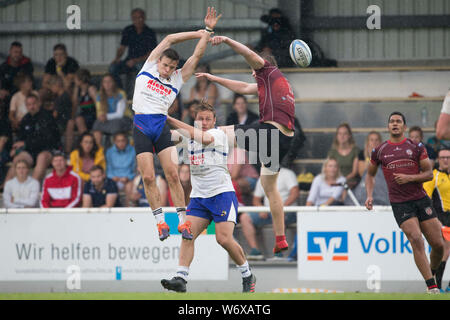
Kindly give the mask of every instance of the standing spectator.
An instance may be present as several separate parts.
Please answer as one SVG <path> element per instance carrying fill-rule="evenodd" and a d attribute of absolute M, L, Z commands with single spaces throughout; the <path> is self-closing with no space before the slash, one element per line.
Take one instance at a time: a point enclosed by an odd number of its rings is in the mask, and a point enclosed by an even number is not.
<path fill-rule="evenodd" d="M 118 133 L 114 135 L 114 145 L 106 151 L 106 163 L 107 167 L 106 172 L 106 176 L 117 184 L 118 190 L 125 190 L 126 200 L 126 207 L 130 204 L 133 188 L 133 180 L 135 176 L 136 168 L 136 156 L 135 149 L 129 144 L 127 135 L 124 133 Z"/>
<path fill-rule="evenodd" d="M 21 42 L 14 41 L 10 47 L 9 54 L 4 63 L 0 65 L 0 100 L 7 96 L 11 97 L 15 93 L 20 89 L 14 84 L 15 77 L 19 74 L 26 74 L 33 78 L 33 73 L 34 69 L 31 60 L 27 57 L 23 55 L 23 50 Z"/>
<path fill-rule="evenodd" d="M 75 76 L 75 74 L 79 68 L 78 62 L 73 58 L 68 55 L 67 50 L 65 44 L 60 43 L 53 46 L 53 57 L 49 59 L 45 67 L 44 75 L 42 81 L 42 87 L 44 90 L 49 88 L 48 82 L 53 75 L 57 75 L 63 79 L 64 89 L 71 93 L 72 91 L 72 87 Z"/>
<path fill-rule="evenodd" d="M 240 222 L 244 236 L 251 248 L 251 250 L 248 256 L 248 260 L 260 260 L 264 258 L 260 250 L 256 240 L 256 229 L 268 224 L 272 224 L 272 218 L 271 213 L 265 212 L 251 212 L 249 213 L 242 213 L 240 216 Z M 287 168 L 281 167 L 278 180 L 277 181 L 277 188 L 279 191 L 283 202 L 283 206 L 287 206 L 296 205 L 299 194 L 299 189 L 296 176 L 294 172 Z M 253 206 L 270 206 L 269 200 L 266 196 L 261 184 L 261 180 L 259 178 L 255 188 L 253 200 Z M 285 217 L 285 226 L 296 222 L 296 212 L 286 212 Z M 278 253 L 282 256 L 282 252 Z"/>
<path fill-rule="evenodd" d="M 436 135 L 436 134 L 432 136 L 427 140 L 426 145 L 427 146 L 433 150 L 434 154 L 436 154 L 437 155 L 440 149 L 441 150 L 443 148 L 450 148 L 450 141 L 446 141 L 442 139 L 438 139 Z M 438 121 L 437 119 L 434 126 L 436 132 Z"/>
<path fill-rule="evenodd" d="M 263 30 L 260 41 L 255 49 L 258 51 L 273 55 L 277 61 L 279 67 L 293 67 L 294 65 L 289 54 L 289 48 L 290 44 L 295 38 L 295 34 L 287 17 L 284 16 L 280 9 L 274 8 L 269 11 L 269 15 L 262 15 L 260 20 L 268 24 L 267 28 Z"/>
<path fill-rule="evenodd" d="M 71 97 L 64 87 L 64 84 L 62 78 L 58 76 L 52 76 L 49 81 L 50 90 L 56 97 L 54 101 L 52 114 L 57 122 L 60 133 L 60 135 L 64 137 L 64 149 L 67 154 L 71 152 L 73 143 L 75 122 L 74 119 L 74 109 L 72 103 Z"/>
<path fill-rule="evenodd" d="M 431 164 L 432 168 L 434 168 L 435 162 L 437 155 L 434 151 L 433 148 L 428 145 L 425 145 L 423 142 L 424 135 L 423 134 L 423 130 L 418 126 L 411 126 L 408 133 L 408 138 L 409 138 L 413 141 L 418 144 L 420 144 L 420 143 L 424 145 L 428 154 Z"/>
<path fill-rule="evenodd" d="M 104 208 L 121 207 L 120 202 L 117 185 L 114 181 L 106 177 L 104 170 L 101 166 L 93 166 L 90 170 L 90 180 L 84 185 L 84 189 L 82 203 L 82 208 L 89 208 L 93 207 L 100 208 Z"/>
<path fill-rule="evenodd" d="M 31 208 L 38 207 L 40 186 L 38 181 L 29 176 L 29 166 L 27 162 L 22 160 L 16 162 L 15 169 L 16 176 L 12 179 L 6 182 L 3 195 L 4 204 L 6 208 Z"/>
<path fill-rule="evenodd" d="M 448 91 L 444 100 L 443 103 L 441 111 L 436 127 L 436 135 L 438 139 L 446 140 L 450 140 L 450 91 Z"/>
<path fill-rule="evenodd" d="M 88 69 L 79 69 L 75 75 L 75 85 L 72 98 L 72 103 L 76 111 L 75 116 L 75 123 L 79 133 L 81 134 L 91 130 L 94 123 L 96 119 L 96 110 L 97 88 L 91 84 L 91 75 Z"/>
<path fill-rule="evenodd" d="M 356 145 L 353 136 L 351 128 L 348 123 L 343 123 L 338 126 L 336 132 L 334 140 L 331 148 L 328 153 L 327 158 L 333 158 L 337 160 L 339 167 L 340 171 L 345 178 L 348 185 L 351 188 L 355 187 L 359 182 L 360 178 L 358 172 L 358 161 L 359 149 Z"/>
<path fill-rule="evenodd" d="M 439 151 L 437 159 L 438 161 L 438 168 L 433 170 L 433 180 L 425 182 L 423 186 L 427 194 L 432 200 L 433 206 L 436 211 L 437 216 L 443 226 L 450 227 L 450 153 L 450 149 L 443 148 Z M 445 291 L 442 288 L 442 280 L 446 265 L 450 252 L 450 242 L 444 240 L 444 253 L 440 264 L 435 275 L 437 287 L 443 292 L 450 293 L 450 281 Z"/>
<path fill-rule="evenodd" d="M 126 108 L 127 99 L 124 91 L 118 88 L 112 75 L 106 74 L 102 79 L 100 91 L 96 98 L 97 119 L 94 123 L 92 130 L 97 144 L 102 146 L 102 135 L 104 134 L 113 135 L 119 132 L 128 132 L 131 128 L 132 124 L 132 120 L 124 115 Z"/>
<path fill-rule="evenodd" d="M 64 154 L 60 152 L 54 152 L 51 162 L 53 168 L 53 172 L 47 176 L 44 180 L 42 192 L 41 203 L 41 208 L 66 208 L 79 207 L 81 200 L 81 186 L 82 182 L 79 176 L 73 171 L 71 166 L 67 166 L 67 163 Z"/>
<path fill-rule="evenodd" d="M 236 124 L 247 125 L 259 120 L 259 116 L 253 112 L 248 109 L 248 102 L 247 98 L 243 95 L 235 93 L 232 104 L 233 111 L 232 111 L 227 118 L 226 125 L 231 125 Z"/>
<path fill-rule="evenodd" d="M 306 206 L 325 206 L 342 204 L 344 191 L 344 187 L 339 184 L 345 183 L 345 178 L 341 175 L 337 160 L 329 157 L 324 163 L 322 167 L 322 173 L 314 178 L 306 203 Z"/>
<path fill-rule="evenodd" d="M 26 104 L 25 101 L 27 96 L 31 93 L 38 95 L 37 91 L 33 90 L 33 84 L 31 76 L 27 74 L 19 74 L 15 79 L 14 84 L 20 89 L 12 96 L 9 111 L 9 119 L 13 130 L 16 131 L 18 130 L 20 122 L 27 112 Z"/>
<path fill-rule="evenodd" d="M 76 149 L 71 152 L 70 157 L 70 163 L 73 167 L 73 171 L 79 175 L 84 182 L 88 182 L 90 178 L 90 170 L 94 165 L 101 166 L 105 171 L 106 165 L 103 147 L 98 145 L 95 140 L 91 133 L 86 132 L 81 136 L 79 144 Z"/>
<path fill-rule="evenodd" d="M 115 59 L 112 62 L 109 69 L 119 87 L 123 89 L 123 86 L 120 78 L 120 74 L 131 72 L 138 72 L 142 67 L 149 54 L 157 45 L 156 35 L 153 30 L 148 27 L 145 23 L 146 15 L 144 9 L 136 8 L 131 11 L 132 25 L 125 27 L 122 32 L 122 36 L 120 45 L 117 51 Z M 120 60 L 127 48 L 128 48 L 128 54 L 124 60 Z"/>
<path fill-rule="evenodd" d="M 57 124 L 51 114 L 41 108 L 39 97 L 31 93 L 26 97 L 26 104 L 28 112 L 21 121 L 17 135 L 18 141 L 13 144 L 10 155 L 13 159 L 14 166 L 18 160 L 24 160 L 28 163 L 30 167 L 34 166 L 32 177 L 41 182 L 51 161 L 51 152 L 60 148 L 60 137 Z M 7 180 L 13 177 L 15 168 L 11 167 L 8 173 Z"/>

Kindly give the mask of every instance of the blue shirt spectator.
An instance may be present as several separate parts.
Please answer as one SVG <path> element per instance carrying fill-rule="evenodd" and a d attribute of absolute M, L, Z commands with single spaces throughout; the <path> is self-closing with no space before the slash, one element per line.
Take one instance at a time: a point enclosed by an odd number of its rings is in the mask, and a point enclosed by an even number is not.
<path fill-rule="evenodd" d="M 95 207 L 99 208 L 104 207 L 120 207 L 121 205 L 119 198 L 119 192 L 116 184 L 112 179 L 106 178 L 102 167 L 98 166 L 94 166 L 90 171 L 91 179 L 84 185 L 83 198 L 83 207 Z"/>
<path fill-rule="evenodd" d="M 120 178 L 126 177 L 129 180 L 133 180 L 135 176 L 136 168 L 136 155 L 135 150 L 128 142 L 125 135 L 121 133 L 119 133 L 114 136 L 114 145 L 107 150 L 106 155 L 107 170 L 106 170 L 108 178 L 113 179 L 117 177 Z M 121 139 L 125 140 L 125 146 L 124 144 Z"/>

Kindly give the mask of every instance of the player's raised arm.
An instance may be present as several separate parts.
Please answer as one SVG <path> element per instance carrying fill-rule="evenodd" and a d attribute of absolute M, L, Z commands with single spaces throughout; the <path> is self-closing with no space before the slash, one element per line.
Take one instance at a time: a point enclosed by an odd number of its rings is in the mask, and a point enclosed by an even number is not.
<path fill-rule="evenodd" d="M 191 138 L 198 142 L 203 144 L 204 145 L 208 145 L 214 142 L 214 137 L 210 134 L 187 124 L 183 122 L 169 116 L 167 118 L 167 122 L 172 126 L 177 129 L 181 129 L 178 132 L 178 133 L 189 138 Z"/>
<path fill-rule="evenodd" d="M 199 62 L 203 56 L 212 33 L 218 21 L 222 15 L 220 13 L 218 16 L 213 6 L 212 8 L 208 7 L 208 10 L 204 20 L 206 28 L 205 30 L 201 30 L 197 31 L 201 34 L 201 37 L 195 48 L 193 55 L 188 59 L 181 70 L 183 81 L 186 82 L 193 74 Z"/>
<path fill-rule="evenodd" d="M 223 86 L 236 93 L 244 95 L 254 95 L 258 94 L 258 89 L 256 83 L 250 83 L 223 78 L 207 73 L 197 73 L 194 75 L 198 78 L 202 77 L 206 77 L 209 81 L 214 82 Z"/>
<path fill-rule="evenodd" d="M 186 32 L 182 32 L 167 35 L 157 46 L 151 53 L 147 60 L 148 61 L 154 61 L 158 60 L 164 51 L 169 48 L 173 45 L 184 41 L 196 39 L 200 39 L 204 33 L 196 31 L 190 31 Z"/>
<path fill-rule="evenodd" d="M 222 43 L 225 43 L 237 53 L 243 56 L 252 69 L 257 70 L 261 69 L 264 65 L 264 59 L 255 52 L 243 44 L 228 37 L 222 36 L 215 36 L 209 41 L 214 45 L 218 45 Z"/>

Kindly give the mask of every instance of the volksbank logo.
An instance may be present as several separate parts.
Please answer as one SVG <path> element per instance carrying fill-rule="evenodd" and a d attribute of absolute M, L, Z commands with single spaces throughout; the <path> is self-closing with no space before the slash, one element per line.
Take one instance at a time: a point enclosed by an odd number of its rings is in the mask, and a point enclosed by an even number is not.
<path fill-rule="evenodd" d="M 327 261 L 331 260 L 336 261 L 348 261 L 348 232 L 307 232 L 307 260 L 312 261 Z"/>

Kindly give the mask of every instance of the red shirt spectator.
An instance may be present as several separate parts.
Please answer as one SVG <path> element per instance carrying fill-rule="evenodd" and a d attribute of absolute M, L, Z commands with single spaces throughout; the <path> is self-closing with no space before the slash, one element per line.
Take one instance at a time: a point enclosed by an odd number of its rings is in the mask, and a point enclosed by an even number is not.
<path fill-rule="evenodd" d="M 72 167 L 66 165 L 66 160 L 62 154 L 55 154 L 52 160 L 53 172 L 46 177 L 44 181 L 41 202 L 41 208 L 68 208 L 77 207 L 80 205 L 81 195 L 81 186 L 82 182 L 80 177 L 72 171 Z"/>

